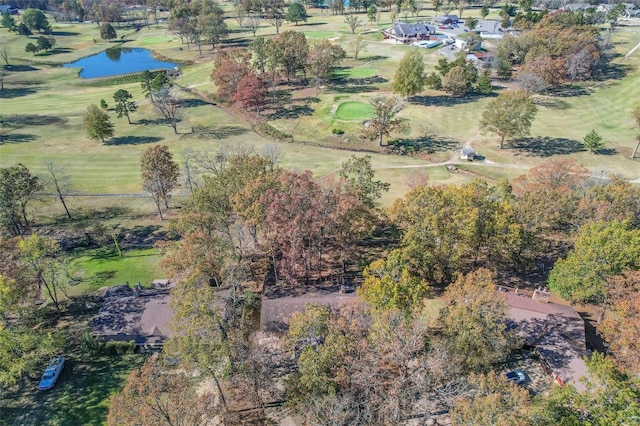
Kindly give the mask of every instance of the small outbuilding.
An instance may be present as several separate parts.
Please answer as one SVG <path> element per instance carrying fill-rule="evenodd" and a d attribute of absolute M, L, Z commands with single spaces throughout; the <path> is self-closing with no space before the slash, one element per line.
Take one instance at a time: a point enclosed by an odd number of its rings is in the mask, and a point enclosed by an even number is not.
<path fill-rule="evenodd" d="M 477 155 L 474 149 L 467 147 L 468 148 L 463 148 L 460 152 L 460 159 L 463 160 L 471 161 L 475 160 L 475 159 Z"/>

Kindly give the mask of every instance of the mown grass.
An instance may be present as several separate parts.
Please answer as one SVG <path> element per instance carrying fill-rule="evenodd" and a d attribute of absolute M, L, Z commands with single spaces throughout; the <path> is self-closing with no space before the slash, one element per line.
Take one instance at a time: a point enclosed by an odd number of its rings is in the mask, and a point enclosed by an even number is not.
<path fill-rule="evenodd" d="M 55 387 L 47 391 L 38 391 L 35 383 L 32 389 L 24 389 L 22 393 L 9 400 L 4 400 L 0 416 L 0 425 L 5 426 L 40 425 L 45 426 L 97 426 L 106 425 L 110 396 L 122 389 L 131 370 L 141 366 L 145 360 L 144 356 L 137 354 L 110 356 L 106 355 L 86 356 L 77 353 L 78 357 L 70 356 Z"/>
<path fill-rule="evenodd" d="M 119 255 L 112 242 L 99 249 L 85 250 L 72 254 L 71 271 L 72 275 L 82 279 L 79 283 L 70 287 L 68 293 L 72 295 L 80 295 L 89 293 L 102 287 L 128 283 L 132 285 L 139 282 L 143 285 L 149 285 L 154 279 L 163 278 L 164 274 L 158 264 L 159 258 L 157 250 L 153 249 L 138 249 L 122 250 L 122 257 Z"/>
<path fill-rule="evenodd" d="M 349 121 L 358 120 L 364 120 L 369 118 L 373 115 L 374 109 L 372 105 L 367 103 L 359 102 L 355 102 L 345 102 L 340 104 L 336 110 L 335 117 L 340 120 L 345 120 Z"/>

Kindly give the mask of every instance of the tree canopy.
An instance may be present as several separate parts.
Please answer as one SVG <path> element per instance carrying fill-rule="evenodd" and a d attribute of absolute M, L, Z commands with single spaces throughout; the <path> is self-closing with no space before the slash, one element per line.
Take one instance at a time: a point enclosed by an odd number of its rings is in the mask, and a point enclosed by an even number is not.
<path fill-rule="evenodd" d="M 407 52 L 399 64 L 394 77 L 393 86 L 393 91 L 398 94 L 406 98 L 414 96 L 422 91 L 425 85 L 423 56 L 419 49 L 415 48 Z"/>
<path fill-rule="evenodd" d="M 99 140 L 104 143 L 106 139 L 113 137 L 114 133 L 114 124 L 111 122 L 108 114 L 96 105 L 89 105 L 83 119 L 86 131 L 90 139 Z"/>
<path fill-rule="evenodd" d="M 171 192 L 178 186 L 179 168 L 167 146 L 157 145 L 147 149 L 141 156 L 141 176 L 143 189 L 149 193 L 155 202 L 161 219 L 163 219 L 161 205 L 162 201 L 167 209 Z"/>
<path fill-rule="evenodd" d="M 503 148 L 506 137 L 512 138 L 516 138 L 528 135 L 537 110 L 531 99 L 522 90 L 509 90 L 499 94 L 498 97 L 490 101 L 484 111 L 480 123 L 482 128 L 487 131 L 494 133 L 501 137 L 500 148 Z"/>

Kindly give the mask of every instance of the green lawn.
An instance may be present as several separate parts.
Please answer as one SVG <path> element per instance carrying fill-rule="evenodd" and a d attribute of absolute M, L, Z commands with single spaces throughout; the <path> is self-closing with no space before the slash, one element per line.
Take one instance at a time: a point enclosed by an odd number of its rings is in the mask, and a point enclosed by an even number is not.
<path fill-rule="evenodd" d="M 365 120 L 371 118 L 374 112 L 374 108 L 371 104 L 360 102 L 352 102 L 345 102 L 339 105 L 336 111 L 335 116 L 337 119 L 349 121 L 358 120 Z"/>
<path fill-rule="evenodd" d="M 163 278 L 164 274 L 158 264 L 159 256 L 156 249 L 135 249 L 122 251 L 123 257 L 121 258 L 111 243 L 111 246 L 99 249 L 82 251 L 72 256 L 71 269 L 73 275 L 82 277 L 82 282 L 70 288 L 69 294 L 74 295 L 86 294 L 102 287 L 127 283 L 132 284 L 139 282 L 143 285 L 149 285 L 154 279 Z"/>
<path fill-rule="evenodd" d="M 141 366 L 146 358 L 142 355 L 82 356 L 78 352 L 77 356 L 70 355 L 59 380 L 53 389 L 46 391 L 38 391 L 34 382 L 33 387 L 25 389 L 13 398 L 0 401 L 0 425 L 7 426 L 36 425 L 41 426 L 98 426 L 105 425 L 108 411 L 108 402 L 111 395 L 122 389 L 131 370 Z"/>

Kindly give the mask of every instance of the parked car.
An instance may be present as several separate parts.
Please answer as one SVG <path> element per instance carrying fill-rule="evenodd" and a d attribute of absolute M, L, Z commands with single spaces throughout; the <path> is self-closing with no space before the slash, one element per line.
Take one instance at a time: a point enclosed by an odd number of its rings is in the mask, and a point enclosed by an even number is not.
<path fill-rule="evenodd" d="M 526 381 L 526 377 L 524 373 L 520 370 L 513 370 L 508 372 L 507 371 L 506 376 L 507 380 L 515 384 L 521 384 L 525 382 Z"/>
<path fill-rule="evenodd" d="M 66 359 L 62 356 L 53 357 L 44 372 L 37 388 L 41 390 L 46 390 L 50 389 L 54 386 L 58 379 L 62 371 Z"/>

